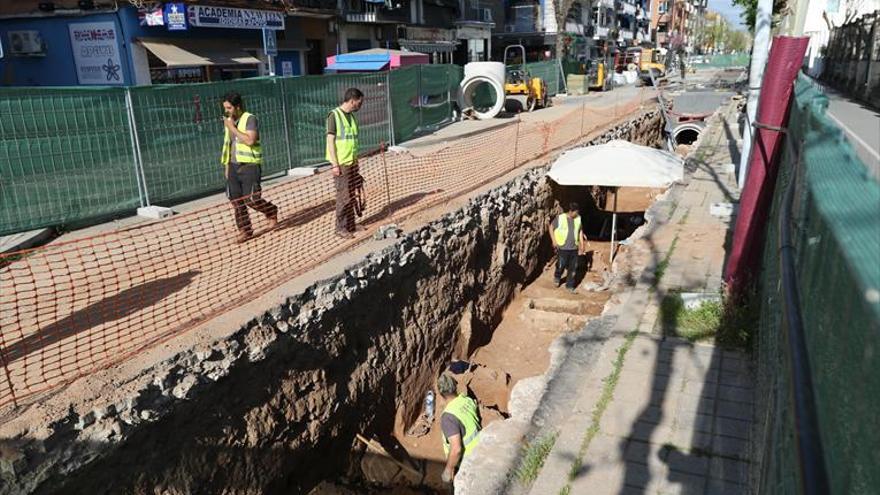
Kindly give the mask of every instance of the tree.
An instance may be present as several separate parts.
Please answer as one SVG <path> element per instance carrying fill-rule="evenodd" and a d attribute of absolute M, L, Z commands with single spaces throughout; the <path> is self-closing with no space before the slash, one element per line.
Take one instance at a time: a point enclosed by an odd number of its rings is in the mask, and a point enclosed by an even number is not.
<path fill-rule="evenodd" d="M 750 32 L 754 32 L 755 20 L 756 20 L 758 0 L 733 0 L 733 4 L 740 6 L 744 10 L 741 14 L 741 18 L 748 28 Z M 772 25 L 775 26 L 778 24 L 780 15 L 788 12 L 788 0 L 773 0 Z"/>
<path fill-rule="evenodd" d="M 838 25 L 834 25 L 830 19 L 827 10 L 822 12 L 822 16 L 830 32 L 832 30 L 836 27 L 850 23 L 858 17 L 863 5 L 863 0 L 843 0 L 844 6 L 844 11 L 843 21 Z"/>
<path fill-rule="evenodd" d="M 748 51 L 751 41 L 750 37 L 746 32 L 739 30 L 734 30 L 729 33 L 726 44 L 726 49 L 735 52 L 744 52 Z"/>

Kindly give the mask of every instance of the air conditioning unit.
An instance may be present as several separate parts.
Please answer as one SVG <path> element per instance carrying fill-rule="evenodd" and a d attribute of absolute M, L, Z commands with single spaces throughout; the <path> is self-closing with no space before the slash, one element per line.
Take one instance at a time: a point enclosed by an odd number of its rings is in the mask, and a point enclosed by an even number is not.
<path fill-rule="evenodd" d="M 46 51 L 44 43 L 39 31 L 9 31 L 9 53 L 21 56 L 44 56 Z"/>

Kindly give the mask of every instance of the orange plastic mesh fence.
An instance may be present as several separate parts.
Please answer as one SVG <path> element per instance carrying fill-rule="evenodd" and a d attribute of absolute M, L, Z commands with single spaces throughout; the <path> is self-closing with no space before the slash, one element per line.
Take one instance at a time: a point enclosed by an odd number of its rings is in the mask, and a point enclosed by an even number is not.
<path fill-rule="evenodd" d="M 265 188 L 261 197 L 279 207 L 279 226 L 271 231 L 264 214 L 248 209 L 255 237 L 240 243 L 231 205 L 224 201 L 194 212 L 94 237 L 53 244 L 41 248 L 0 256 L 0 395 L 0 407 L 21 404 L 36 394 L 112 365 L 183 332 L 224 311 L 253 299 L 296 275 L 370 237 L 369 230 L 357 231 L 349 241 L 336 236 L 336 189 L 331 174 L 327 172 Z M 547 153 L 563 147 L 643 106 L 641 95 L 600 109 L 576 104 L 554 121 L 542 123 L 518 121 L 444 145 L 403 153 L 380 153 L 362 159 L 359 165 L 366 205 L 357 222 L 368 227 L 399 220 L 413 213 L 461 195 Z"/>

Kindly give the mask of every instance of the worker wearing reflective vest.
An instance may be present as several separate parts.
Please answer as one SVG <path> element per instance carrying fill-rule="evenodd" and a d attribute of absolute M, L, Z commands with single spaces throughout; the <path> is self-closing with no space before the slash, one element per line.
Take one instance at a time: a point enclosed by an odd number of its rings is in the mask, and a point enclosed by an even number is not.
<path fill-rule="evenodd" d="M 259 124 L 256 116 L 244 111 L 241 94 L 230 92 L 224 96 L 223 106 L 225 115 L 224 122 L 224 139 L 221 154 L 221 159 L 227 184 L 227 195 L 233 206 L 236 224 L 239 231 L 238 242 L 244 242 L 253 235 L 253 227 L 247 210 L 248 206 L 262 213 L 267 217 L 269 229 L 276 228 L 278 219 L 278 207 L 261 198 L 261 174 L 262 152 L 259 136 Z"/>
<path fill-rule="evenodd" d="M 561 285 L 563 272 L 566 272 L 566 287 L 571 293 L 576 293 L 576 280 L 579 255 L 585 252 L 587 241 L 582 229 L 582 221 L 579 215 L 579 204 L 572 202 L 569 207 L 567 212 L 561 214 L 552 221 L 549 228 L 549 232 L 553 245 L 557 250 L 557 263 L 554 278 L 557 288 Z"/>
<path fill-rule="evenodd" d="M 342 104 L 329 113 L 327 120 L 326 145 L 326 159 L 331 164 L 336 190 L 336 234 L 343 238 L 352 238 L 355 230 L 355 191 L 362 186 L 363 180 L 359 173 L 358 164 L 359 132 L 358 124 L 355 114 L 362 106 L 364 98 L 363 92 L 355 88 L 350 88 L 345 92 Z"/>
<path fill-rule="evenodd" d="M 443 481 L 449 483 L 453 481 L 457 469 L 462 459 L 472 451 L 478 442 L 479 433 L 481 429 L 478 407 L 474 399 L 457 392 L 457 385 L 453 377 L 443 374 L 438 381 L 438 393 L 447 403 L 441 416 L 441 425 L 444 451 L 447 457 L 446 465 L 442 475 Z"/>

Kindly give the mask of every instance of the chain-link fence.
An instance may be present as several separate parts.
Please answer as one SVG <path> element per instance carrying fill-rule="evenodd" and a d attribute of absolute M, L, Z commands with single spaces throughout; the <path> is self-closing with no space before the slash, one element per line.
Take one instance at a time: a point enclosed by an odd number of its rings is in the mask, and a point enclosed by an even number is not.
<path fill-rule="evenodd" d="M 877 256 L 880 239 L 880 185 L 870 177 L 841 132 L 826 116 L 827 99 L 803 74 L 798 78 L 786 138 L 788 142 L 781 163 L 766 240 L 761 280 L 758 293 L 761 306 L 760 324 L 756 335 L 759 429 L 754 447 L 754 458 L 762 469 L 754 474 L 759 493 L 788 494 L 801 493 L 799 470 L 804 466 L 799 459 L 795 432 L 797 407 L 792 399 L 794 390 L 790 336 L 793 330 L 784 316 L 784 288 L 781 279 L 780 253 L 783 248 L 793 247 L 797 290 L 818 422 L 823 459 L 828 475 L 831 493 L 874 494 L 880 484 L 880 434 L 876 418 L 880 403 L 880 381 L 876 377 L 880 364 L 880 268 Z M 794 188 L 790 218 L 779 218 L 788 188 Z M 791 233 L 791 247 L 780 244 L 780 228 L 788 228 Z"/>
<path fill-rule="evenodd" d="M 365 93 L 366 101 L 359 114 L 362 151 L 373 152 L 383 143 L 396 143 L 412 138 L 419 131 L 432 129 L 452 120 L 455 97 L 462 75 L 460 66 L 412 66 L 389 73 L 310 76 L 295 78 L 257 78 L 213 83 L 122 88 L 6 88 L 0 90 L 0 165 L 0 235 L 41 227 L 97 220 L 130 212 L 135 207 L 150 204 L 167 205 L 222 190 L 223 180 L 219 158 L 222 141 L 222 98 L 229 90 L 243 95 L 246 109 L 258 117 L 264 159 L 263 176 L 280 175 L 292 168 L 324 162 L 326 116 L 340 101 L 347 87 L 357 87 Z"/>

